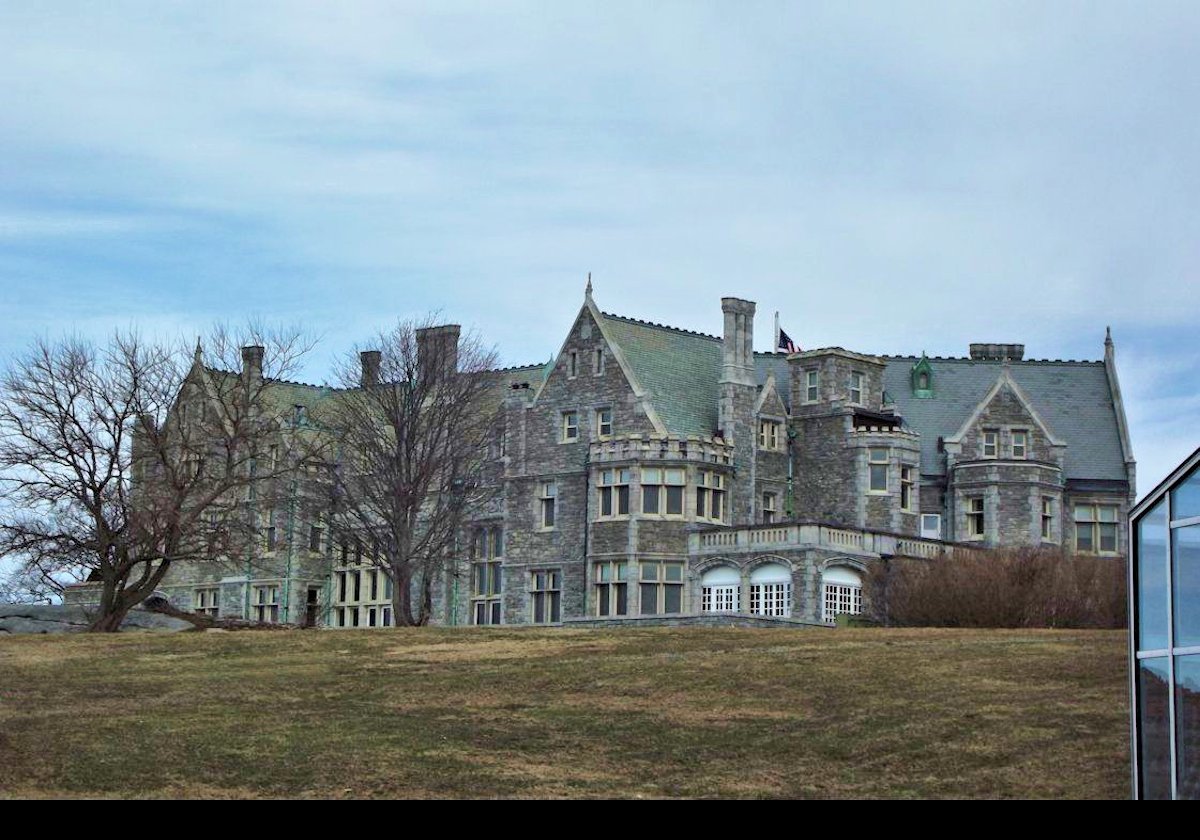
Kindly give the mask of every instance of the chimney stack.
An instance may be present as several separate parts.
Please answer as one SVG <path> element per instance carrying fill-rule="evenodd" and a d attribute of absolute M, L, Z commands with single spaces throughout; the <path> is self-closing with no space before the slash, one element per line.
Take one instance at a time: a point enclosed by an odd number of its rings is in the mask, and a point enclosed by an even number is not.
<path fill-rule="evenodd" d="M 461 329 L 460 325 L 448 324 L 416 330 L 417 348 L 417 364 L 419 376 L 432 375 L 435 371 L 440 375 L 457 372 L 457 362 L 458 346 Z"/>
<path fill-rule="evenodd" d="M 970 359 L 975 360 L 1000 361 L 1022 361 L 1024 353 L 1024 344 L 972 343 L 970 347 Z"/>
<path fill-rule="evenodd" d="M 263 373 L 264 347 L 255 345 L 243 347 L 241 351 L 242 357 L 242 374 L 248 381 L 257 382 L 261 381 Z"/>
<path fill-rule="evenodd" d="M 747 385 L 756 385 L 756 381 L 753 352 L 753 323 L 756 307 L 755 302 L 728 297 L 722 299 L 722 310 L 724 314 L 724 333 L 722 346 L 723 354 L 721 381 Z"/>
<path fill-rule="evenodd" d="M 372 387 L 379 384 L 379 373 L 382 354 L 377 350 L 368 350 L 360 352 L 361 371 L 360 376 L 360 388 Z"/>

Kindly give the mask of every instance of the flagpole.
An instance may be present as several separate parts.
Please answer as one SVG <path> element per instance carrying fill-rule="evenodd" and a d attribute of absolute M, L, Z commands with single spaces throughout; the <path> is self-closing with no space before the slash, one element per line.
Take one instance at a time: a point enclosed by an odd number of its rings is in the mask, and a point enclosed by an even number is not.
<path fill-rule="evenodd" d="M 774 330 L 773 347 L 772 353 L 778 352 L 780 345 L 780 322 L 779 311 L 775 311 L 774 322 L 775 332 Z"/>

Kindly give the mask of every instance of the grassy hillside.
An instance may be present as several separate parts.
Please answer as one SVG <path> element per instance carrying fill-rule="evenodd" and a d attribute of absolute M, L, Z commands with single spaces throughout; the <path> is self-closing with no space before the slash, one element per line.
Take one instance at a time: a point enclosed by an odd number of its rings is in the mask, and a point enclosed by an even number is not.
<path fill-rule="evenodd" d="M 0 638 L 0 796 L 472 797 L 579 796 L 656 797 L 1125 797 L 1128 790 L 1126 652 L 1123 632 L 896 630 L 427 630 L 221 633 Z"/>

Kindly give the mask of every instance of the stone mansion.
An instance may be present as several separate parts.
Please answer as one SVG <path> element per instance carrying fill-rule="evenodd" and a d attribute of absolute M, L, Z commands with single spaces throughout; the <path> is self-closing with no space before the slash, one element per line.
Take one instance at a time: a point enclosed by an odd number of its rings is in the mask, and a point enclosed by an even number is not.
<path fill-rule="evenodd" d="M 892 556 L 933 557 L 948 546 L 1050 546 L 1119 558 L 1127 552 L 1126 518 L 1135 496 L 1135 468 L 1109 336 L 1100 361 L 1025 360 L 1022 344 L 972 344 L 968 357 L 874 356 L 834 347 L 791 353 L 754 352 L 754 302 L 722 298 L 723 333 L 717 337 L 605 313 L 598 308 L 589 285 L 583 304 L 552 363 L 499 371 L 499 433 L 486 466 L 486 503 L 473 511 L 459 550 L 434 583 L 435 622 L 457 625 L 659 622 L 825 623 L 862 610 L 864 576 L 873 563 Z M 242 569 L 222 563 L 178 565 L 161 587 L 176 606 L 221 615 L 342 627 L 376 627 L 392 625 L 389 580 L 366 560 L 333 544 L 311 507 L 282 504 L 259 514 L 265 525 L 261 555 Z M 332 391 L 328 388 L 278 381 L 276 398 L 297 424 Z M 458 327 L 446 326 L 434 338 L 457 347 Z"/>

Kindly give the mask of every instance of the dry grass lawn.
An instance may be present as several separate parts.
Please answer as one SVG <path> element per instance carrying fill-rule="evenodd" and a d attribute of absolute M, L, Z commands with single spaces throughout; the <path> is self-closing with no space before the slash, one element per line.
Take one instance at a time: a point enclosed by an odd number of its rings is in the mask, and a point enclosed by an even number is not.
<path fill-rule="evenodd" d="M 664 629 L 617 630 L 474 630 L 306 631 L 0 638 L 0 797 L 1124 797 L 1128 795 L 1126 637 L 1119 631 L 827 630 Z"/>

